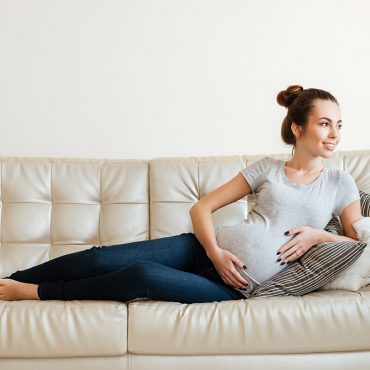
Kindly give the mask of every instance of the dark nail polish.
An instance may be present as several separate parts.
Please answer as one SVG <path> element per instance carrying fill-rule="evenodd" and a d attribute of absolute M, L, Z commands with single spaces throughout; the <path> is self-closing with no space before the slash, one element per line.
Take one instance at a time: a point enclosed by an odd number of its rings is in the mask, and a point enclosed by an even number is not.
<path fill-rule="evenodd" d="M 289 233 L 289 231 L 287 231 L 283 234 L 288 235 Z"/>
<path fill-rule="evenodd" d="M 282 253 L 280 252 L 275 253 L 278 255 Z"/>
<path fill-rule="evenodd" d="M 247 266 L 243 265 L 243 269 L 247 269 Z"/>
<path fill-rule="evenodd" d="M 284 265 L 285 263 L 286 262 L 281 262 L 280 265 Z"/>
<path fill-rule="evenodd" d="M 280 257 L 278 260 L 277 258 L 277 262 L 280 262 L 281 261 Z"/>

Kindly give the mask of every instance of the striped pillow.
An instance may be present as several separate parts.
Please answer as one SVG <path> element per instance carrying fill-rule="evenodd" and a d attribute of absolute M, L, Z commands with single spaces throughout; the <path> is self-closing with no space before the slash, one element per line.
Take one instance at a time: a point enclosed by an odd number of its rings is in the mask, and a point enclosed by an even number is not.
<path fill-rule="evenodd" d="M 344 234 L 341 222 L 339 216 L 334 216 L 325 227 L 324 229 L 325 231 L 330 232 L 334 234 L 343 236 Z"/>
<path fill-rule="evenodd" d="M 251 294 L 251 298 L 255 297 L 286 296 L 300 296 L 313 291 L 321 287 L 330 281 L 334 280 L 341 272 L 359 258 L 367 244 L 357 241 L 342 241 L 340 242 L 329 242 L 319 243 L 311 248 L 300 258 L 288 264 L 286 268 L 258 286 Z"/>
<path fill-rule="evenodd" d="M 370 217 L 370 195 L 360 190 L 359 189 L 361 208 L 361 212 L 362 216 L 366 217 Z"/>

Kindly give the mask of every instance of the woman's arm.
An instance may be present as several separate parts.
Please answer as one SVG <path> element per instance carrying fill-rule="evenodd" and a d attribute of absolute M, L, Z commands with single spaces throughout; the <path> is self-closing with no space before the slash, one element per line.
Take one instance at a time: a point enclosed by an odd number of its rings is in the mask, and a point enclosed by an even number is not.
<path fill-rule="evenodd" d="M 326 231 L 324 230 L 319 230 L 318 232 L 319 234 L 318 243 L 325 242 L 330 242 L 349 241 L 356 241 L 359 239 L 355 239 L 344 236 L 337 235 Z"/>
<path fill-rule="evenodd" d="M 279 254 L 281 254 L 280 259 L 282 262 L 295 260 L 308 251 L 313 246 L 319 243 L 328 242 L 353 241 L 358 241 L 358 237 L 353 225 L 354 223 L 362 218 L 360 206 L 360 200 L 359 200 L 352 203 L 345 208 L 340 216 L 343 229 L 345 235 L 343 236 L 334 234 L 321 229 L 314 228 L 306 226 L 290 230 L 290 235 L 298 234 L 300 239 L 299 242 L 295 237 L 278 250 Z"/>
<path fill-rule="evenodd" d="M 354 223 L 362 218 L 360 200 L 358 200 L 353 202 L 344 209 L 340 217 L 344 232 L 345 236 L 341 236 L 333 234 L 324 230 L 321 230 L 319 236 L 319 242 L 326 242 L 349 241 L 357 241 L 358 239 L 357 233 L 353 227 Z"/>
<path fill-rule="evenodd" d="M 214 254 L 219 248 L 217 245 L 211 214 L 217 210 L 244 197 L 252 192 L 251 188 L 245 179 L 240 173 L 231 180 L 202 197 L 190 210 L 190 214 L 195 235 L 206 251 L 208 257 Z"/>
<path fill-rule="evenodd" d="M 207 255 L 209 258 L 216 253 L 219 248 L 216 241 L 213 222 L 211 215 L 211 211 L 206 207 L 200 204 L 196 204 L 191 208 L 190 213 L 191 218 L 195 235 L 205 250 Z"/>
<path fill-rule="evenodd" d="M 218 247 L 212 218 L 211 214 L 220 208 L 238 200 L 243 197 L 252 192 L 250 186 L 240 173 L 231 180 L 225 184 L 217 188 L 203 197 L 191 208 L 190 213 L 191 218 L 195 235 L 205 250 L 207 255 L 212 262 L 215 268 L 225 283 L 237 287 L 247 286 L 247 282 L 236 269 L 234 265 L 235 263 L 239 268 L 243 268 L 243 262 L 238 259 L 235 255 L 228 251 Z"/>

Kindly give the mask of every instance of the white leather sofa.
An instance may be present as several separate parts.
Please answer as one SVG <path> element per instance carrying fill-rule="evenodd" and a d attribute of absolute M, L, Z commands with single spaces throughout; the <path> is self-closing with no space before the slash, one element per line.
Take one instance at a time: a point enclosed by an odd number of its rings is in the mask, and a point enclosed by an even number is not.
<path fill-rule="evenodd" d="M 0 301 L 0 370 L 72 370 L 214 369 L 253 370 L 370 369 L 370 285 L 355 292 L 343 290 L 318 291 L 299 297 L 254 298 L 247 300 L 186 304 L 139 299 L 128 302 L 108 301 Z M 1 158 L 1 225 L 0 276 L 4 277 L 17 270 L 32 266 L 64 254 L 98 245 L 110 245 L 194 231 L 188 211 L 199 198 L 232 178 L 248 163 L 265 155 L 178 158 L 158 158 L 150 160 L 102 160 L 35 158 Z M 325 166 L 343 168 L 353 175 L 360 190 L 370 193 L 370 150 L 336 152 L 332 158 L 324 161 Z M 245 218 L 254 201 L 254 194 L 214 212 L 214 225 L 239 223 Z M 276 158 L 289 159 L 289 154 L 265 154 Z"/>

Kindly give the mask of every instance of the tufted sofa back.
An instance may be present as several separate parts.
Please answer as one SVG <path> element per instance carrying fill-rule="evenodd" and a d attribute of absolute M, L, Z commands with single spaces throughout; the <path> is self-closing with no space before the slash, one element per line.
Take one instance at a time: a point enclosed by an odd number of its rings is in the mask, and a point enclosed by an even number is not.
<path fill-rule="evenodd" d="M 120 160 L 116 161 L 55 159 L 1 158 L 1 217 L 0 276 L 5 276 L 14 271 L 35 265 L 64 254 L 88 248 L 93 245 L 110 245 L 148 238 L 149 217 L 148 212 L 148 161 L 138 160 Z"/>
<path fill-rule="evenodd" d="M 224 156 L 173 158 L 157 158 L 150 160 L 102 160 L 39 158 L 0 158 L 1 173 L 0 182 L 1 215 L 0 240 L 0 277 L 4 277 L 15 271 L 38 264 L 61 255 L 88 248 L 94 245 L 112 245 L 179 234 L 183 232 L 193 232 L 189 211 L 192 205 L 209 192 L 228 181 L 247 165 L 266 155 Z M 344 169 L 353 176 L 360 190 L 370 193 L 370 150 L 335 152 L 330 159 L 323 161 L 325 166 Z M 254 202 L 254 194 L 213 212 L 214 226 L 236 224 L 245 219 Z M 288 161 L 290 154 L 267 155 Z"/>

